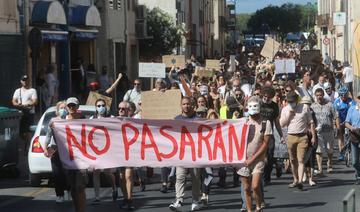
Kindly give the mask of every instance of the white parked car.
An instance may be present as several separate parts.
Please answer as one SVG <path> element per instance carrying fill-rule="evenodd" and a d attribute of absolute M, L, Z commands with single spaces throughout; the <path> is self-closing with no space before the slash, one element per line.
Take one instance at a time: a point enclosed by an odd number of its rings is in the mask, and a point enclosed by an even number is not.
<path fill-rule="evenodd" d="M 56 116 L 55 111 L 57 107 L 54 106 L 47 109 L 42 116 L 37 125 L 31 127 L 34 131 L 34 135 L 31 140 L 28 155 L 29 176 L 30 184 L 33 186 L 39 186 L 41 182 L 41 179 L 51 177 L 52 173 L 51 163 L 50 159 L 44 156 L 45 140 L 49 122 L 52 118 Z M 95 114 L 95 106 L 81 105 L 80 104 L 79 111 L 87 118 Z"/>

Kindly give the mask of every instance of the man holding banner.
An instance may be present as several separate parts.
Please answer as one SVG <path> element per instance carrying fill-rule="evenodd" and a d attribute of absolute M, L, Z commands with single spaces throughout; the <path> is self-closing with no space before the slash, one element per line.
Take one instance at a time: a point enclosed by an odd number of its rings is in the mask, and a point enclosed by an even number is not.
<path fill-rule="evenodd" d="M 183 204 L 185 193 L 186 176 L 188 171 L 191 173 L 192 179 L 192 199 L 193 201 L 191 207 L 191 211 L 199 210 L 200 208 L 199 202 L 200 190 L 201 183 L 200 182 L 200 169 L 196 168 L 189 168 L 189 169 L 182 167 L 176 167 L 176 182 L 175 186 L 176 198 L 175 202 L 170 204 L 169 207 L 172 210 L 176 211 L 180 210 Z M 174 118 L 177 120 L 189 120 L 196 119 L 196 115 L 194 112 L 194 104 L 190 97 L 182 97 L 181 104 L 182 114 Z"/>

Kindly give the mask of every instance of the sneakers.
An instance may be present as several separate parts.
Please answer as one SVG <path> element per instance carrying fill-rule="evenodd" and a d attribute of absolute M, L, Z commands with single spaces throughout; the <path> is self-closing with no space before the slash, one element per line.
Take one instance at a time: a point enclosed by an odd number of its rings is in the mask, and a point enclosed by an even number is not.
<path fill-rule="evenodd" d="M 64 196 L 57 196 L 56 201 L 56 203 L 64 203 Z"/>
<path fill-rule="evenodd" d="M 167 185 L 162 185 L 162 188 L 161 186 L 160 192 L 165 193 L 167 193 L 168 189 Z"/>
<path fill-rule="evenodd" d="M 182 202 L 178 200 L 178 201 L 175 202 L 170 204 L 169 207 L 170 210 L 175 211 L 181 211 L 182 203 Z"/>
<path fill-rule="evenodd" d="M 118 189 L 112 191 L 112 198 L 114 202 L 115 202 L 118 196 L 118 191 L 116 190 Z"/>
<path fill-rule="evenodd" d="M 99 205 L 100 204 L 100 200 L 97 198 L 95 198 L 92 202 L 91 204 L 94 205 Z"/>
<path fill-rule="evenodd" d="M 344 161 L 344 159 L 345 159 L 343 154 L 340 154 L 338 158 L 339 161 Z"/>
<path fill-rule="evenodd" d="M 200 210 L 201 207 L 200 206 L 198 202 L 193 201 L 192 205 L 191 206 L 191 211 L 195 211 Z"/>
<path fill-rule="evenodd" d="M 323 172 L 318 170 L 314 170 L 314 174 L 317 176 L 323 176 Z"/>
<path fill-rule="evenodd" d="M 203 205 L 207 206 L 209 202 L 209 198 L 208 194 L 203 193 L 202 197 L 201 197 L 200 201 Z"/>

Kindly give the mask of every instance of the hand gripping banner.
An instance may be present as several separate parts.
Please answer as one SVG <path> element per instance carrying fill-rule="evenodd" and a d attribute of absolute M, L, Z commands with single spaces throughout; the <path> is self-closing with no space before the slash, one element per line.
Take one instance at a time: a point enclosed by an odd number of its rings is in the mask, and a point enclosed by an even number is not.
<path fill-rule="evenodd" d="M 53 122 L 52 127 L 57 145 L 61 161 L 67 169 L 100 169 L 120 167 L 165 167 L 178 166 L 190 168 L 194 167 L 211 167 L 229 165 L 239 165 L 245 162 L 246 156 L 246 145 L 248 133 L 248 125 L 242 120 L 156 120 L 121 118 L 105 118 L 99 119 L 57 120 Z"/>

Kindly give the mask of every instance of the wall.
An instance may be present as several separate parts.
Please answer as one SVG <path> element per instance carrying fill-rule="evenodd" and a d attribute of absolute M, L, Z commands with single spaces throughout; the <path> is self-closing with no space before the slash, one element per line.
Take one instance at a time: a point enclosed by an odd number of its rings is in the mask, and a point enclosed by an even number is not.
<path fill-rule="evenodd" d="M 0 34 L 13 34 L 20 33 L 19 14 L 18 15 L 17 5 L 17 1 L 13 0 L 1 0 L 0 3 Z"/>

